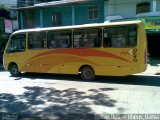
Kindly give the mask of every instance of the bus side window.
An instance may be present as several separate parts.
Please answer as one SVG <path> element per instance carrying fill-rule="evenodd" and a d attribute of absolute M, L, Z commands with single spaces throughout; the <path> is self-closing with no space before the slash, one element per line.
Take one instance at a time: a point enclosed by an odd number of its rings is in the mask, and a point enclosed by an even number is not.
<path fill-rule="evenodd" d="M 104 40 L 104 47 L 111 47 L 112 43 L 111 45 L 111 39 L 109 37 L 105 37 Z"/>
<path fill-rule="evenodd" d="M 99 47 L 101 46 L 102 36 L 101 37 L 102 29 L 100 28 L 90 28 L 86 29 L 79 29 L 74 31 L 74 47 L 77 48 L 90 48 Z"/>
<path fill-rule="evenodd" d="M 46 48 L 46 32 L 42 31 L 40 32 L 33 32 L 28 34 L 28 48 L 31 49 L 41 49 Z"/>
<path fill-rule="evenodd" d="M 63 39 L 60 44 L 60 47 L 63 48 L 68 48 L 69 47 L 68 40 L 69 39 Z"/>
<path fill-rule="evenodd" d="M 83 34 L 79 37 L 79 43 L 78 47 L 84 47 L 85 45 L 85 36 L 87 35 Z"/>
<path fill-rule="evenodd" d="M 33 45 L 34 47 L 33 42 L 32 38 L 29 38 L 28 47 L 29 48 L 34 48 Z"/>
<path fill-rule="evenodd" d="M 108 31 L 105 31 L 103 37 L 103 47 L 111 47 L 112 43 L 111 45 L 111 39 L 108 34 L 109 34 Z"/>
<path fill-rule="evenodd" d="M 52 40 L 50 43 L 49 48 L 56 48 L 56 40 Z"/>
<path fill-rule="evenodd" d="M 71 38 L 72 32 L 68 30 L 63 30 L 65 31 L 49 31 L 48 34 L 48 46 L 46 47 L 51 48 L 67 48 L 71 47 Z"/>

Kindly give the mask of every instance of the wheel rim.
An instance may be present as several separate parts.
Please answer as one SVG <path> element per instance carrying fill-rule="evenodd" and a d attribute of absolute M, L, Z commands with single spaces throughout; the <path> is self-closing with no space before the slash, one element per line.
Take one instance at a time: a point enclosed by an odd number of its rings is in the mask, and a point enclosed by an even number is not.
<path fill-rule="evenodd" d="M 19 72 L 17 67 L 18 66 L 15 65 L 11 66 L 11 67 L 10 71 L 12 76 L 14 76 L 18 75 Z"/>
<path fill-rule="evenodd" d="M 17 68 L 13 67 L 11 70 L 11 71 L 15 76 L 18 72 Z"/>
<path fill-rule="evenodd" d="M 87 68 L 88 69 L 84 69 L 83 74 L 83 75 L 85 79 L 89 79 L 93 78 L 94 73 L 93 72 L 91 69 Z"/>
<path fill-rule="evenodd" d="M 89 69 L 85 69 L 84 72 L 84 77 L 90 79 L 91 78 L 93 74 L 91 70 Z"/>

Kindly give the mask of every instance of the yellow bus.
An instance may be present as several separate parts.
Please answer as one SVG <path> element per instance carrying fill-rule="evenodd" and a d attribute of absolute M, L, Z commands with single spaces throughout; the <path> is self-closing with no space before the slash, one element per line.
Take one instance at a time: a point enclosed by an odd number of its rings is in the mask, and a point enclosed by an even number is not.
<path fill-rule="evenodd" d="M 143 22 L 139 21 L 127 21 L 123 22 L 104 23 L 96 24 L 90 24 L 70 26 L 56 27 L 45 28 L 41 28 L 22 30 L 17 31 L 12 34 L 7 44 L 4 54 L 4 64 L 5 70 L 9 70 L 12 76 L 18 76 L 20 72 L 28 72 L 45 73 L 68 74 L 79 74 L 85 80 L 92 80 L 96 75 L 111 76 L 122 76 L 139 73 L 145 71 L 147 67 L 147 46 L 146 35 L 144 26 Z"/>

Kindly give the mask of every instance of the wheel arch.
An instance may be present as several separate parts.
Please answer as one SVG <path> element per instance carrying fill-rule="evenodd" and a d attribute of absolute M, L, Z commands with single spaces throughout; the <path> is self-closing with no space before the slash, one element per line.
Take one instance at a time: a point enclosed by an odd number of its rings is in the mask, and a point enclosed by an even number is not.
<path fill-rule="evenodd" d="M 10 62 L 8 65 L 7 71 L 8 70 L 10 69 L 10 66 L 15 65 L 18 67 L 18 65 L 14 62 Z"/>

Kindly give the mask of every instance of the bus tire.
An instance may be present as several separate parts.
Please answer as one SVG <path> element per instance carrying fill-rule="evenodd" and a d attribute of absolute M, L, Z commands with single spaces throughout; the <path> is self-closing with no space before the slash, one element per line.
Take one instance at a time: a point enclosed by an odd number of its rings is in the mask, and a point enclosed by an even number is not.
<path fill-rule="evenodd" d="M 16 64 L 11 64 L 13 65 L 10 65 L 9 69 L 11 76 L 16 77 L 20 74 L 18 67 Z"/>
<path fill-rule="evenodd" d="M 95 77 L 95 73 L 92 67 L 88 66 L 84 66 L 81 70 L 81 74 L 80 74 L 82 79 L 85 80 L 89 80 L 89 81 L 94 79 Z"/>

